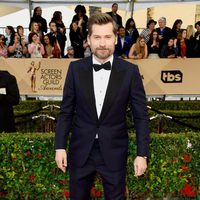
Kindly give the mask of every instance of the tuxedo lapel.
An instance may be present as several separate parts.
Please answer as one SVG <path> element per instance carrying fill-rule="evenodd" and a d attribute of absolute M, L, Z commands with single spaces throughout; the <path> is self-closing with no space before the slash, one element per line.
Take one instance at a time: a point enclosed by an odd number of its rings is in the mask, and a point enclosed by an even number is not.
<path fill-rule="evenodd" d="M 118 59 L 114 59 L 113 62 L 110 78 L 108 84 L 106 93 L 102 109 L 99 119 L 99 122 L 101 122 L 105 117 L 112 106 L 112 105 L 115 100 L 117 96 L 117 94 L 120 89 L 120 87 L 125 76 L 124 77 L 125 72 L 120 66 L 120 60 Z"/>
<path fill-rule="evenodd" d="M 98 119 L 97 111 L 96 108 L 94 92 L 94 87 L 93 74 L 92 61 L 90 56 L 83 64 L 84 65 L 81 69 L 80 76 L 80 84 L 82 88 L 86 99 L 89 107 L 92 113 L 92 116 Z M 89 61 L 88 63 L 88 59 L 90 59 Z"/>

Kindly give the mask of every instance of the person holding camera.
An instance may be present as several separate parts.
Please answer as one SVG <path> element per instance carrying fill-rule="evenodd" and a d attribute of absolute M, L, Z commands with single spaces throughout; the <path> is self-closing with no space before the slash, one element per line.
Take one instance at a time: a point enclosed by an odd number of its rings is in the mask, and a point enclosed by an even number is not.
<path fill-rule="evenodd" d="M 30 42 L 32 43 L 28 44 L 28 51 L 31 56 L 31 58 L 42 58 L 45 53 L 44 47 L 42 43 L 41 43 L 37 33 L 30 33 Z"/>

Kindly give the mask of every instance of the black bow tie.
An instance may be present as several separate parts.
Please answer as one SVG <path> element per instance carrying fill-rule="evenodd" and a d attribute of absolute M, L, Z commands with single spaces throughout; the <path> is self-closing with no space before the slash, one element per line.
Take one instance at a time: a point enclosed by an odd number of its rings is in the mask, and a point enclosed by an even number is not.
<path fill-rule="evenodd" d="M 102 69 L 109 70 L 111 70 L 111 66 L 110 61 L 107 62 L 101 65 L 97 64 L 93 64 L 93 67 L 95 71 L 98 71 Z"/>

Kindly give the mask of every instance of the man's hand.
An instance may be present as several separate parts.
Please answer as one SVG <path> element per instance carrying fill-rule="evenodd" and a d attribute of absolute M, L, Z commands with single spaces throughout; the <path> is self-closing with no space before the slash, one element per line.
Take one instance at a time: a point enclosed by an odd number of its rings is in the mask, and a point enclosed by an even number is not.
<path fill-rule="evenodd" d="M 147 168 L 147 159 L 141 156 L 137 156 L 134 161 L 134 166 L 135 176 L 138 176 L 136 177 L 143 175 Z"/>
<path fill-rule="evenodd" d="M 55 160 L 59 169 L 60 169 L 64 172 L 66 172 L 67 162 L 67 157 L 66 150 L 56 150 Z"/>

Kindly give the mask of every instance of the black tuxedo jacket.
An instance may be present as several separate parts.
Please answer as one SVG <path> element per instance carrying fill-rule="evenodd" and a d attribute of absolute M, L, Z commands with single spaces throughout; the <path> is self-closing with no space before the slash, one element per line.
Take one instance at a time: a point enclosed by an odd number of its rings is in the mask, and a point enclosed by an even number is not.
<path fill-rule="evenodd" d="M 0 94 L 0 133 L 3 132 L 15 132 L 15 125 L 13 109 L 13 105 L 17 105 L 19 103 L 20 97 L 19 91 L 17 83 L 16 78 L 7 71 L 1 71 L 0 69 L 0 89 L 5 88 L 6 92 L 6 94 Z"/>
<path fill-rule="evenodd" d="M 171 28 L 167 27 L 165 27 L 163 31 L 163 35 L 161 36 L 163 37 L 160 41 L 159 39 L 159 44 L 160 52 L 163 46 L 168 44 L 169 39 L 172 38 L 172 33 Z M 157 29 L 156 27 L 156 31 L 158 32 L 158 35 L 161 35 L 161 31 L 159 27 Z"/>
<path fill-rule="evenodd" d="M 137 66 L 118 58 L 114 58 L 110 77 L 100 117 L 98 118 L 96 109 L 93 85 L 93 80 L 92 57 L 88 57 L 71 63 L 69 67 L 64 87 L 63 100 L 61 104 L 61 110 L 58 121 L 55 138 L 55 149 L 66 149 L 66 143 L 72 123 L 74 112 L 75 114 L 73 129 L 70 142 L 69 155 L 69 161 L 72 166 L 82 167 L 86 161 L 88 157 L 97 133 L 101 151 L 106 165 L 112 170 L 118 170 L 122 169 L 126 166 L 128 146 L 128 133 L 126 123 L 126 112 L 127 104 L 130 102 L 132 109 L 137 137 L 137 155 L 144 156 L 149 156 L 149 133 L 148 122 L 149 120 L 147 112 L 145 94 L 140 74 Z"/>
<path fill-rule="evenodd" d="M 123 26 L 122 21 L 122 17 L 118 14 L 116 12 L 117 22 L 118 26 Z M 111 11 L 112 12 L 108 12 L 106 13 L 112 17 L 113 17 L 113 12 Z"/>

